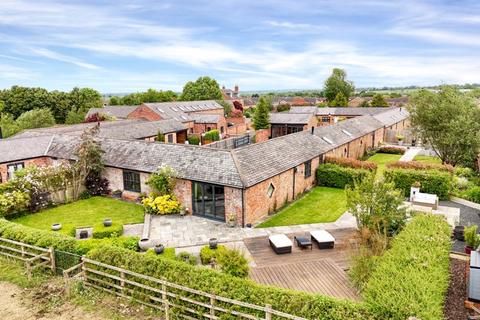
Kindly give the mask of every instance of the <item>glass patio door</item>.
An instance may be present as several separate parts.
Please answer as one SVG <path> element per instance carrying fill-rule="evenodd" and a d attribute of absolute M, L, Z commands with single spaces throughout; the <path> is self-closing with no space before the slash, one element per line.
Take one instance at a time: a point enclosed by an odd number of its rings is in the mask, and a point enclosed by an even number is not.
<path fill-rule="evenodd" d="M 224 187 L 210 184 L 197 182 L 192 182 L 193 214 L 195 215 L 213 219 L 218 220 L 225 221 L 225 208 Z"/>

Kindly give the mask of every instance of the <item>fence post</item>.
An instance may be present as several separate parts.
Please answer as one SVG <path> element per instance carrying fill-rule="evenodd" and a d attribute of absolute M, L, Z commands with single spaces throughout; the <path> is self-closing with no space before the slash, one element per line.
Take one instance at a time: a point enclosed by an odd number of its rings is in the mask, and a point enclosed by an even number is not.
<path fill-rule="evenodd" d="M 82 255 L 81 264 L 82 276 L 84 283 L 87 283 L 86 269 L 85 260 L 84 262 L 84 258 Z"/>
<path fill-rule="evenodd" d="M 121 280 L 122 279 L 120 283 L 120 284 L 122 288 L 122 292 L 124 291 L 125 283 L 124 278 L 125 280 L 125 274 L 122 270 L 120 273 Z"/>
<path fill-rule="evenodd" d="M 50 247 L 49 250 L 51 266 L 51 269 L 54 274 L 56 273 L 56 268 L 55 255 L 55 251 L 53 247 Z"/>
<path fill-rule="evenodd" d="M 216 298 L 214 294 L 212 296 L 211 294 L 210 301 L 210 315 L 212 316 L 212 320 L 215 315 L 215 310 L 214 305 L 215 307 Z"/>
<path fill-rule="evenodd" d="M 31 280 L 32 275 L 32 271 L 31 262 L 29 261 L 25 261 L 26 268 L 27 274 L 27 279 L 30 280 Z"/>
<path fill-rule="evenodd" d="M 22 243 L 21 248 L 21 253 L 22 257 L 25 257 L 25 248 Z"/>
<path fill-rule="evenodd" d="M 169 307 L 167 291 L 167 287 L 164 279 L 162 279 L 162 298 L 164 305 L 165 315 L 165 319 L 168 320 L 169 320 Z"/>
<path fill-rule="evenodd" d="M 271 320 L 272 318 L 271 310 L 272 310 L 271 306 L 270 304 L 266 304 L 265 315 L 265 320 Z"/>

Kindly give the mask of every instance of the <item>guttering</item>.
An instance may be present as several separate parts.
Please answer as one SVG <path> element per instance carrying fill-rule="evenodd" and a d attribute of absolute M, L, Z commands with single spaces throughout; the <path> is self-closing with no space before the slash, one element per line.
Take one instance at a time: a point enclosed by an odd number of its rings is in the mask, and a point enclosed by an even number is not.
<path fill-rule="evenodd" d="M 242 210 L 242 228 L 245 228 L 245 201 L 244 196 L 245 188 L 242 188 L 241 191 Z"/>

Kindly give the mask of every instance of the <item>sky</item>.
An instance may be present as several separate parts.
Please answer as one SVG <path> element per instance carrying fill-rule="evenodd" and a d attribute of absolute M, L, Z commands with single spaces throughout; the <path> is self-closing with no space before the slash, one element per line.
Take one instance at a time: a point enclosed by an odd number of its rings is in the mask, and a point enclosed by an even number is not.
<path fill-rule="evenodd" d="M 92 87 L 104 93 L 133 92 L 150 88 L 180 91 L 186 82 L 205 75 L 213 77 L 222 85 L 232 88 L 236 84 L 245 90 L 320 89 L 334 66 L 344 68 L 357 87 L 480 83 L 480 1 L 346 0 L 331 1 L 313 0 L 242 0 L 142 0 L 134 1 L 116 0 L 108 1 L 0 0 L 0 88 L 7 88 L 13 85 L 43 87 L 48 89 L 69 90 L 73 87 Z"/>

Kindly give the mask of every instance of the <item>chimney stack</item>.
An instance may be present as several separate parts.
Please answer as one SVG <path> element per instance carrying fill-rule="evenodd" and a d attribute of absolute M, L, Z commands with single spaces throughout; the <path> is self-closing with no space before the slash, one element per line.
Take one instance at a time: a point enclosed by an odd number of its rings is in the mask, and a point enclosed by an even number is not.
<path fill-rule="evenodd" d="M 312 125 L 311 129 L 311 133 L 313 136 L 314 132 L 314 128 Z"/>
<path fill-rule="evenodd" d="M 238 93 L 239 91 L 239 86 L 236 84 L 234 88 L 234 92 Z"/>

